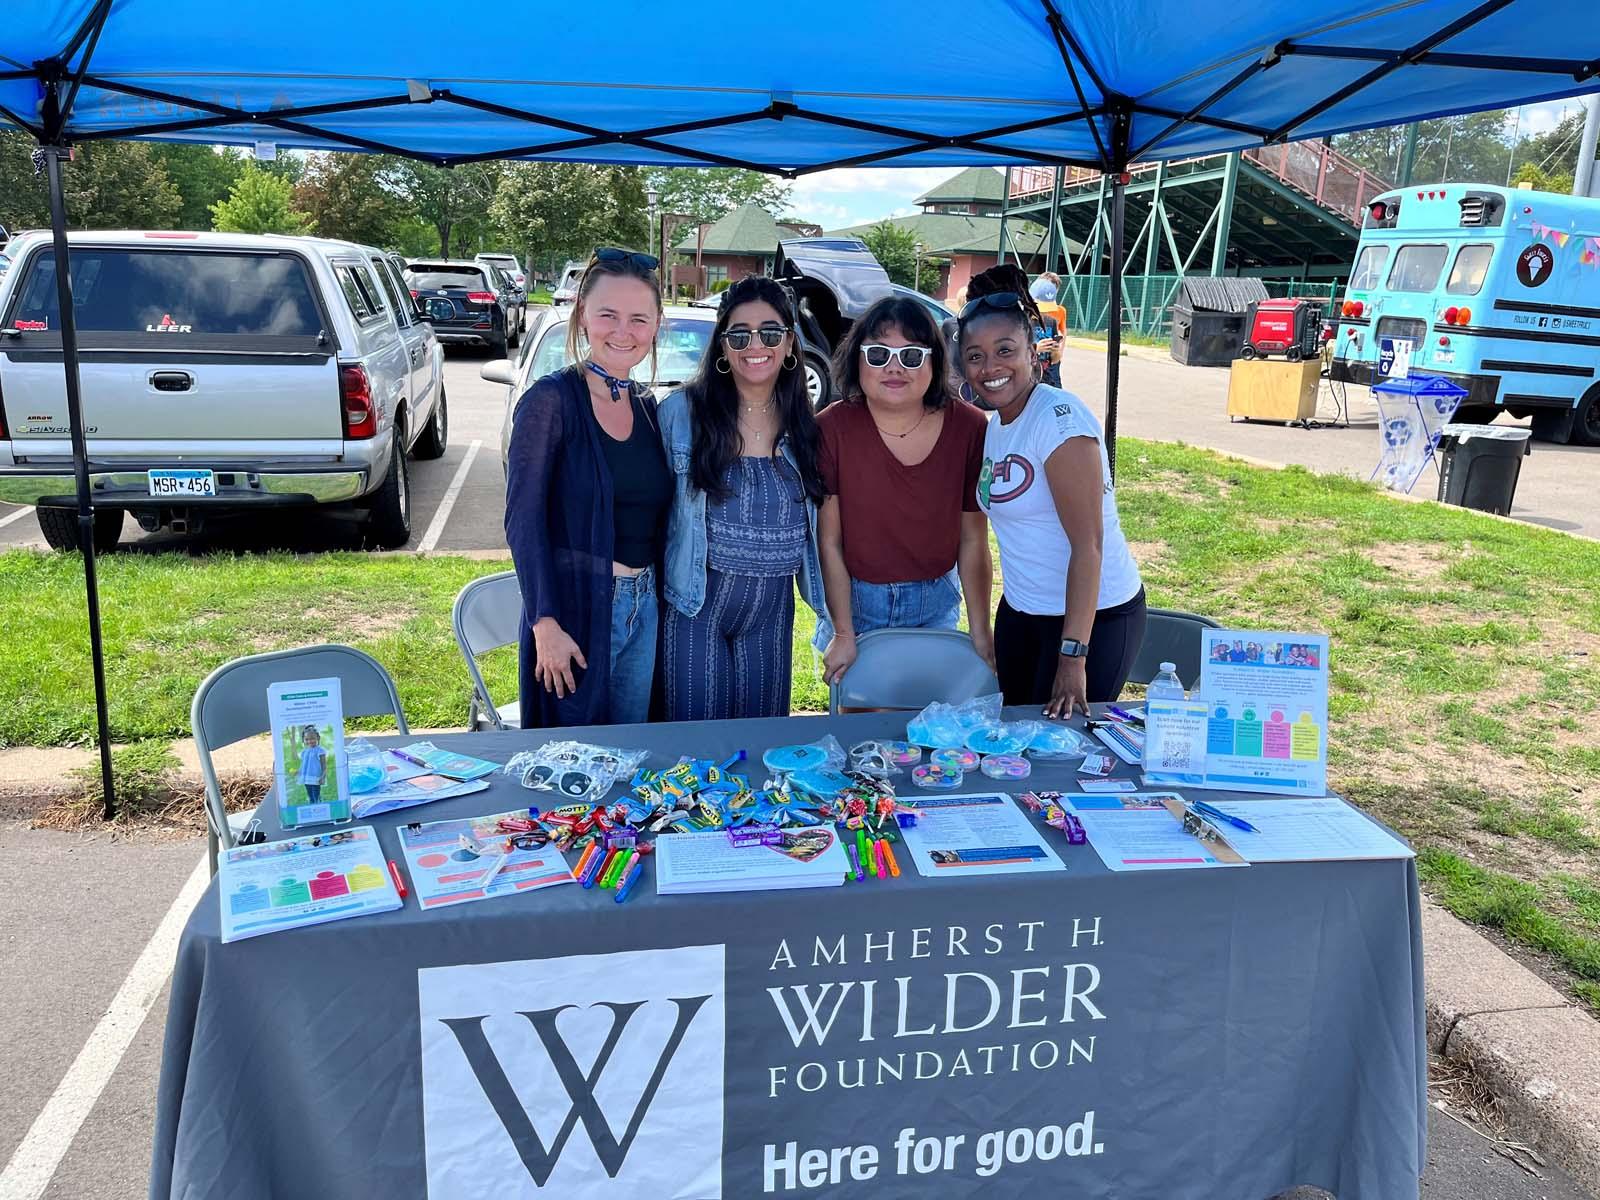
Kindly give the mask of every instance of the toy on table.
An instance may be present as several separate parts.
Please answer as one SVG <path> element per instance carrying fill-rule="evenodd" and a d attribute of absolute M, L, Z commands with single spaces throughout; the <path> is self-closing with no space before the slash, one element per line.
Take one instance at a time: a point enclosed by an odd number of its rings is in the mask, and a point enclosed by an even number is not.
<path fill-rule="evenodd" d="M 769 770 L 782 774 L 825 768 L 842 769 L 848 761 L 842 745 L 830 734 L 814 743 L 782 746 L 769 749 L 763 755 L 763 763 Z"/>
<path fill-rule="evenodd" d="M 978 767 L 982 757 L 975 751 L 960 747 L 949 747 L 933 750 L 928 757 L 928 765 L 964 772 Z"/>
<path fill-rule="evenodd" d="M 1026 758 L 1016 754 L 1004 753 L 989 754 L 983 760 L 980 767 L 983 774 L 993 779 L 1018 779 L 1027 778 L 1031 773 L 1031 764 Z"/>
<path fill-rule="evenodd" d="M 946 790 L 960 786 L 964 779 L 964 771 L 958 767 L 941 763 L 929 762 L 913 768 L 912 774 L 913 782 L 920 787 Z"/>
<path fill-rule="evenodd" d="M 939 702 L 931 703 L 907 723 L 907 741 L 920 746 L 932 747 L 965 745 L 968 733 L 1001 725 L 1002 696 L 997 693 L 953 705 Z"/>
<path fill-rule="evenodd" d="M 1027 753 L 1035 758 L 1043 760 L 1063 760 L 1081 758 L 1097 749 L 1100 744 L 1089 736 L 1070 726 L 1036 722 L 1038 728 L 1027 748 Z"/>
<path fill-rule="evenodd" d="M 999 754 L 1014 755 L 1022 753 L 1029 745 L 1038 731 L 1039 722 L 1027 721 L 997 724 L 968 732 L 963 744 L 968 749 L 984 755 Z"/>

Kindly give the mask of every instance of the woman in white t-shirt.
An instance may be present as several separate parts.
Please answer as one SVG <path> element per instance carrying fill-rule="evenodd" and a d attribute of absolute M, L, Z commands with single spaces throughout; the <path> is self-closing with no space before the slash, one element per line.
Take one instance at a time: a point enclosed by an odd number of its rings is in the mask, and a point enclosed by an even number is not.
<path fill-rule="evenodd" d="M 1142 641 L 1146 617 L 1145 590 L 1121 529 L 1100 423 L 1086 405 L 1071 393 L 1043 384 L 1031 337 L 1037 319 L 1026 291 L 995 291 L 1011 281 L 986 279 L 987 272 L 974 280 L 959 320 L 960 364 L 977 404 L 993 411 L 986 434 L 978 500 L 993 526 L 1000 547 L 1003 592 L 993 629 L 998 678 L 1007 704 L 1041 703 L 1047 716 L 1068 716 L 1092 702 L 1111 702 L 1119 697 Z"/>

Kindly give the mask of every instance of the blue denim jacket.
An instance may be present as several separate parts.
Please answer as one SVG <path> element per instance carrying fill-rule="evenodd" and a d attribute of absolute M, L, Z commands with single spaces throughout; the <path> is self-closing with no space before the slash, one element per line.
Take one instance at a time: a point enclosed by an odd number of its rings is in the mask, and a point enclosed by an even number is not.
<path fill-rule="evenodd" d="M 690 473 L 692 438 L 692 421 L 687 395 L 681 388 L 668 396 L 658 408 L 663 439 L 674 478 L 674 497 L 669 512 L 665 552 L 664 597 L 682 615 L 692 617 L 699 613 L 706 599 L 708 543 L 706 494 L 693 486 Z M 822 574 L 817 546 L 817 505 L 807 500 L 808 539 L 799 574 L 799 591 L 803 600 L 817 613 L 825 612 Z M 790 466 L 799 471 L 786 437 L 780 441 L 778 449 Z"/>

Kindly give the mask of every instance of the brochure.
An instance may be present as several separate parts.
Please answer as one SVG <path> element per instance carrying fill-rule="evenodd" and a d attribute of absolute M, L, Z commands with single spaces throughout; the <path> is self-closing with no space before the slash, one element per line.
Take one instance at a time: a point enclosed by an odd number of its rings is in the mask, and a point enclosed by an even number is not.
<path fill-rule="evenodd" d="M 901 831 L 904 846 L 921 875 L 946 877 L 1064 871 L 1066 867 L 1044 839 L 1043 828 L 1032 821 L 1007 795 L 989 793 L 945 796 L 900 796 L 899 806 L 917 814 L 917 823 Z"/>
<path fill-rule="evenodd" d="M 389 876 L 374 829 L 364 826 L 223 850 L 218 862 L 218 890 L 223 943 L 278 931 L 397 909 L 403 904 Z"/>
<path fill-rule="evenodd" d="M 325 823 L 349 821 L 352 817 L 340 680 L 335 678 L 273 683 L 268 686 L 269 721 L 274 751 L 275 794 L 281 826 L 287 830 Z"/>
<path fill-rule="evenodd" d="M 1205 773 L 1203 781 L 1189 786 L 1321 797 L 1326 793 L 1328 701 L 1328 638 L 1321 635 L 1203 629 L 1200 695 L 1207 708 Z"/>
<path fill-rule="evenodd" d="M 576 881 L 562 854 L 553 844 L 523 846 L 498 826 L 501 819 L 528 817 L 526 808 L 514 811 L 460 819 L 400 825 L 396 829 L 413 888 L 421 908 L 430 909 Z"/>
<path fill-rule="evenodd" d="M 783 829 L 783 840 L 776 844 L 732 845 L 725 831 L 661 834 L 656 840 L 655 864 L 656 890 L 659 895 L 840 886 L 851 869 L 838 833 L 830 826 Z"/>
<path fill-rule="evenodd" d="M 490 785 L 485 779 L 464 781 L 436 774 L 420 773 L 401 779 L 391 779 L 374 791 L 356 796 L 353 803 L 353 815 L 359 819 L 385 812 L 439 800 L 486 791 Z"/>
<path fill-rule="evenodd" d="M 388 752 L 394 756 L 435 773 L 463 780 L 471 780 L 483 778 L 501 769 L 501 764 L 438 748 L 431 741 L 418 741 Z"/>
<path fill-rule="evenodd" d="M 1248 865 L 1245 859 L 1222 838 L 1203 840 L 1184 830 L 1185 803 L 1181 795 L 1163 792 L 1139 792 L 1119 795 L 1069 795 L 1064 798 L 1081 821 L 1090 844 L 1110 871 L 1126 871 L 1208 868 Z"/>

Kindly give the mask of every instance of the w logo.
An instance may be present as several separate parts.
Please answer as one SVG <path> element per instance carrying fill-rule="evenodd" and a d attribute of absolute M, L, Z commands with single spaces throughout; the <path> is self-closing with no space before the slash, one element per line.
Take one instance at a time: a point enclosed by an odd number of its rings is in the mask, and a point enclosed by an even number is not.
<path fill-rule="evenodd" d="M 653 1200 L 714 1200 L 721 1196 L 724 1019 L 723 946 L 710 946 L 419 970 L 424 1126 L 431 1200 L 469 1196 L 607 1198 L 651 1196 Z"/>

